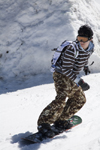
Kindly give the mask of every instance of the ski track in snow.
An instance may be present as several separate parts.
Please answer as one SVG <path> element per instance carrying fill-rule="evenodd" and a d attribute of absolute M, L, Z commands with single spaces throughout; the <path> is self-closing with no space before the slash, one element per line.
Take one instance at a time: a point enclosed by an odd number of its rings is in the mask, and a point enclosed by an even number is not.
<path fill-rule="evenodd" d="M 66 150 L 100 150 L 100 126 L 99 122 L 100 114 L 100 70 L 99 65 L 100 67 L 100 21 L 99 0 L 95 0 L 99 2 L 97 3 L 93 0 L 76 1 L 72 0 L 67 1 L 63 0 L 45 0 L 41 1 L 37 0 L 31 1 L 32 0 L 20 1 L 11 0 L 3 1 L 5 0 L 0 0 L 0 121 L 0 150 L 42 150 L 46 149 L 51 150 L 59 149 Z M 90 65 L 92 61 L 96 62 L 90 67 L 91 74 L 84 76 L 82 71 L 82 78 L 90 85 L 91 89 L 85 92 L 87 101 L 83 108 L 77 113 L 83 120 L 82 124 L 64 133 L 57 136 L 53 139 L 49 139 L 37 144 L 30 144 L 21 140 L 21 138 L 29 135 L 37 131 L 37 120 L 42 110 L 54 99 L 56 94 L 55 91 L 52 76 L 49 72 L 50 61 L 52 56 L 50 49 L 56 47 L 67 38 L 70 40 L 74 40 L 76 35 L 76 31 L 82 23 L 87 23 L 92 26 L 94 32 L 95 52 L 89 61 Z"/>

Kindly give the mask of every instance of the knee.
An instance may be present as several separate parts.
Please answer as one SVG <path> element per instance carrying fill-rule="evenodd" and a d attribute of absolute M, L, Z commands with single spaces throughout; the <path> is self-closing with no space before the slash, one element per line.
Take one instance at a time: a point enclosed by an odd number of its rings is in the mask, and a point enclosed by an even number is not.
<path fill-rule="evenodd" d="M 86 98 L 85 96 L 82 100 L 82 101 L 83 106 L 86 102 Z"/>
<path fill-rule="evenodd" d="M 83 106 L 86 102 L 86 98 L 84 92 L 80 90 L 81 91 L 77 91 L 75 94 L 75 96 L 79 103 L 81 103 Z"/>
<path fill-rule="evenodd" d="M 82 97 L 81 95 L 80 100 L 83 106 L 86 102 L 86 98 L 84 94 L 82 94 Z"/>
<path fill-rule="evenodd" d="M 66 96 L 61 94 L 60 94 L 56 96 L 55 100 L 58 101 L 65 101 L 66 100 Z"/>
<path fill-rule="evenodd" d="M 86 97 L 84 97 L 84 103 L 86 103 Z"/>

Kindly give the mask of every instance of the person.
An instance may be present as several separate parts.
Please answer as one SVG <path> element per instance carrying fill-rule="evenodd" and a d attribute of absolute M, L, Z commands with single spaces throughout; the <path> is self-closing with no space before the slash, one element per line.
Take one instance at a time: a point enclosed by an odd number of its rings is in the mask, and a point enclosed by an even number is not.
<path fill-rule="evenodd" d="M 79 72 L 83 69 L 86 64 L 87 66 L 88 60 L 89 58 L 94 51 L 93 36 L 93 32 L 90 26 L 86 25 L 84 25 L 79 28 L 77 37 L 75 41 L 74 42 L 70 42 L 66 47 L 65 45 L 64 52 L 63 50 L 60 59 L 58 59 L 55 65 L 53 72 L 53 76 L 56 93 L 57 94 L 54 100 L 45 108 L 44 109 L 40 115 L 37 122 L 38 126 L 38 131 L 47 136 L 50 137 L 54 136 L 55 132 L 51 127 L 51 126 L 53 123 L 56 129 L 58 128 L 60 133 L 60 129 L 67 129 L 71 127 L 73 125 L 67 120 L 70 118 L 81 109 L 86 102 L 86 98 L 83 89 L 82 91 L 82 87 L 77 84 L 78 80 L 77 82 Z M 75 55 L 75 49 L 78 53 L 76 57 Z M 61 47 L 66 41 L 62 43 Z M 66 100 L 67 97 L 67 102 Z"/>

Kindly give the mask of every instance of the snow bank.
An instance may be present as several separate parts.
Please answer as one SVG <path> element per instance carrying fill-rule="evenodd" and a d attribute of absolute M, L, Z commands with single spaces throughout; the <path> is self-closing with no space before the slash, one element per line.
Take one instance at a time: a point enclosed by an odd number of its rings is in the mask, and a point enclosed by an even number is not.
<path fill-rule="evenodd" d="M 93 28 L 94 32 L 94 39 L 96 50 L 97 55 L 100 55 L 99 49 L 100 43 L 100 23 L 99 19 L 100 17 L 100 13 L 99 8 L 97 4 L 94 0 L 76 0 L 78 1 L 72 0 L 54 0 L 56 1 L 48 0 L 42 0 L 44 1 L 36 0 L 33 1 L 29 0 L 23 1 L 25 0 L 11 0 L 13 1 L 7 0 L 5 1 L 1 0 L 0 3 L 0 75 L 1 79 L 8 79 L 12 77 L 24 78 L 28 78 L 36 74 L 43 73 L 48 73 L 50 68 L 50 62 L 52 55 L 51 49 L 58 46 L 62 42 L 66 39 L 71 40 L 75 40 L 76 34 L 77 36 L 77 31 L 80 26 L 84 24 L 89 24 Z"/>

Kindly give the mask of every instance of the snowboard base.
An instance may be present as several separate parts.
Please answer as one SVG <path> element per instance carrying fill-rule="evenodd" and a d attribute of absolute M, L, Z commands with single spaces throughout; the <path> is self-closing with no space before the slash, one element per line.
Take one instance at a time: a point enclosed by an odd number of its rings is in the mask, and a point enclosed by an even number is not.
<path fill-rule="evenodd" d="M 35 133 L 30 135 L 26 137 L 22 138 L 22 140 L 28 141 L 34 143 L 40 143 L 44 140 L 49 139 L 51 139 L 43 135 L 39 132 L 37 132 Z M 80 124 L 81 122 L 82 124 L 82 120 L 79 116 L 75 115 L 74 116 L 69 119 L 69 121 L 72 122 L 70 123 L 74 125 L 69 129 L 65 130 L 60 133 L 55 135 L 54 137 L 64 132 L 65 131 L 67 131 L 76 126 Z M 54 125 L 51 126 L 54 127 Z M 52 138 L 53 138 L 53 137 L 52 136 Z"/>

